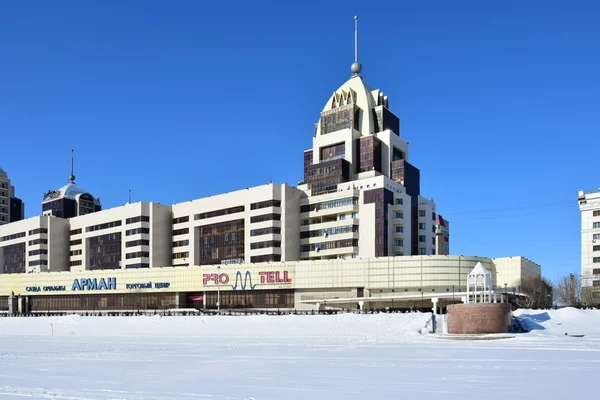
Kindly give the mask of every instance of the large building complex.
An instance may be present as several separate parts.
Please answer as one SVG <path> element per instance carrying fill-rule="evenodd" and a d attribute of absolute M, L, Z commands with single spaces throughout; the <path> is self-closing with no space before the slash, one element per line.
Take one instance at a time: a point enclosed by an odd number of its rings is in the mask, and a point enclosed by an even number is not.
<path fill-rule="evenodd" d="M 581 214 L 581 247 L 582 251 L 581 256 L 582 295 L 584 303 L 600 304 L 600 190 L 595 192 L 589 192 L 579 191 L 578 197 L 578 201 Z"/>
<path fill-rule="evenodd" d="M 168 206 L 147 201 L 102 210 L 99 199 L 76 185 L 72 168 L 68 185 L 43 195 L 42 215 L 0 227 L 0 295 L 18 294 L 31 310 L 108 310 L 177 307 L 214 307 L 220 295 L 224 307 L 254 307 L 317 308 L 325 305 L 343 307 L 384 306 L 413 307 L 415 298 L 432 307 L 440 297 L 457 302 L 465 287 L 465 275 L 480 261 L 493 273 L 497 287 L 517 286 L 522 278 L 541 274 L 539 265 L 520 257 L 502 259 L 450 256 L 450 223 L 438 214 L 435 203 L 421 194 L 420 171 L 409 162 L 409 144 L 400 134 L 400 119 L 390 110 L 388 97 L 367 85 L 360 74 L 362 69 L 356 56 L 350 79 L 333 92 L 320 114 L 312 140 L 312 148 L 304 151 L 304 179 L 297 187 L 272 183 Z"/>
<path fill-rule="evenodd" d="M 24 218 L 24 205 L 21 199 L 17 198 L 15 194 L 15 188 L 12 184 L 7 172 L 0 168 L 0 225 L 21 220 Z"/>

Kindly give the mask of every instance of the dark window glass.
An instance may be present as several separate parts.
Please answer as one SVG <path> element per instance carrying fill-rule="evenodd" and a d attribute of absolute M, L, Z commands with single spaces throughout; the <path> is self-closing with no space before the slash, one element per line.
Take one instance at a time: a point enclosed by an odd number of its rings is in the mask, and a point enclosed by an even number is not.
<path fill-rule="evenodd" d="M 321 134 L 328 134 L 340 130 L 354 127 L 355 108 L 354 104 L 350 104 L 327 111 L 321 113 Z"/>
<path fill-rule="evenodd" d="M 268 228 L 264 228 L 251 230 L 251 236 L 257 236 L 271 234 L 280 234 L 281 232 L 281 228 L 279 227 L 266 227 Z"/>
<path fill-rule="evenodd" d="M 185 216 L 181 217 L 173 219 L 173 224 L 183 223 L 185 222 L 189 222 L 189 216 Z"/>
<path fill-rule="evenodd" d="M 179 241 L 176 241 L 172 243 L 172 247 L 177 247 L 188 246 L 189 244 L 189 240 L 183 240 Z"/>
<path fill-rule="evenodd" d="M 114 221 L 97 225 L 91 226 L 86 228 L 86 232 L 90 232 L 95 231 L 107 229 L 115 227 L 120 226 L 122 225 L 122 221 L 118 220 L 119 221 Z"/>
<path fill-rule="evenodd" d="M 134 217 L 126 219 L 126 224 L 130 224 L 140 222 L 148 222 L 150 221 L 150 217 L 146 216 L 136 216 L 138 217 Z"/>
<path fill-rule="evenodd" d="M 150 243 L 150 241 L 146 239 L 142 239 L 138 240 L 126 242 L 126 247 L 132 247 L 145 245 L 149 245 Z"/>
<path fill-rule="evenodd" d="M 121 254 L 121 232 L 92 237 L 88 239 L 89 270 L 109 269 L 116 269 L 120 268 Z"/>
<path fill-rule="evenodd" d="M 200 265 L 227 263 L 240 263 L 244 262 L 244 219 L 237 220 L 207 225 L 196 228 L 198 233 L 198 244 Z"/>
<path fill-rule="evenodd" d="M 56 311 L 92 311 L 115 310 L 162 310 L 176 307 L 178 294 L 174 293 L 158 293 L 153 293 L 95 294 L 36 296 L 30 296 L 30 308 L 33 312 Z"/>
<path fill-rule="evenodd" d="M 2 269 L 2 273 L 25 273 L 25 260 L 26 256 L 25 247 L 26 249 L 25 243 L 18 243 L 16 244 L 10 245 L 0 248 L 0 252 L 2 252 L 3 263 L 0 267 Z"/>
<path fill-rule="evenodd" d="M 138 252 L 126 253 L 126 259 L 138 258 L 142 258 L 143 257 L 148 258 L 150 255 L 150 253 L 145 251 L 142 251 Z"/>
<path fill-rule="evenodd" d="M 326 242 L 309 244 L 305 244 L 300 246 L 300 252 L 316 251 L 327 250 L 348 247 L 358 247 L 358 239 L 347 239 L 345 240 L 334 241 Z"/>
<path fill-rule="evenodd" d="M 48 239 L 35 239 L 30 241 L 29 242 L 29 246 L 31 246 L 41 244 L 48 244 Z"/>
<path fill-rule="evenodd" d="M 134 228 L 136 229 L 127 230 L 126 232 L 126 236 L 134 235 L 139 234 L 148 234 L 150 233 L 150 229 L 148 228 Z"/>
<path fill-rule="evenodd" d="M 257 209 L 269 207 L 280 207 L 281 205 L 281 201 L 279 200 L 268 200 L 266 201 L 259 202 L 257 203 L 253 203 L 251 204 L 251 208 L 252 210 Z"/>
<path fill-rule="evenodd" d="M 48 229 L 44 228 L 39 228 L 37 229 L 31 230 L 29 231 L 29 235 L 43 234 L 47 234 L 48 233 Z"/>
<path fill-rule="evenodd" d="M 250 262 L 252 263 L 273 262 L 280 262 L 281 260 L 281 255 L 276 254 L 272 254 L 270 255 L 251 256 Z"/>
<path fill-rule="evenodd" d="M 76 230 L 71 230 L 70 233 L 70 235 L 75 235 L 80 234 L 82 233 L 82 229 L 74 229 Z"/>
<path fill-rule="evenodd" d="M 189 228 L 183 228 L 181 229 L 173 230 L 172 235 L 174 236 L 178 235 L 187 234 L 189 233 Z"/>
<path fill-rule="evenodd" d="M 209 212 L 197 214 L 195 216 L 195 220 L 199 220 L 209 218 L 237 213 L 242 212 L 245 210 L 245 206 L 235 206 L 237 207 L 232 207 L 224 209 Z"/>
<path fill-rule="evenodd" d="M 82 244 L 82 240 L 81 239 L 78 239 L 70 241 L 70 244 L 71 246 L 78 245 Z"/>
<path fill-rule="evenodd" d="M 280 214 L 271 213 L 273 214 L 267 214 L 251 217 L 251 223 L 255 223 L 274 220 L 278 221 L 282 218 Z"/>
<path fill-rule="evenodd" d="M 14 234 L 6 236 L 0 237 L 0 242 L 4 241 L 13 240 L 19 238 L 25 237 L 26 236 L 26 232 L 22 232 L 20 233 Z"/>
<path fill-rule="evenodd" d="M 29 251 L 29 256 L 43 255 L 47 255 L 48 254 L 48 250 L 44 249 L 37 249 L 39 250 L 35 250 Z"/>

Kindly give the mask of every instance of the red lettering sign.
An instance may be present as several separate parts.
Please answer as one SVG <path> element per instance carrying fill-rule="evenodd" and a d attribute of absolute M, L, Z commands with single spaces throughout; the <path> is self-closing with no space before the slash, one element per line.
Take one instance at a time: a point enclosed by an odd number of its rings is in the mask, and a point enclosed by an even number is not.
<path fill-rule="evenodd" d="M 261 283 L 291 283 L 292 281 L 288 276 L 288 271 L 264 271 L 259 273 Z"/>

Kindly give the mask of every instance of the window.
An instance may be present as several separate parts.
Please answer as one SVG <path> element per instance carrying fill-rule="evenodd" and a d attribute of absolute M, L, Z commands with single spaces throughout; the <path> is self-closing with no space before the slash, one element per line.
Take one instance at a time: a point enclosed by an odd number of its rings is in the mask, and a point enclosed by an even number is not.
<path fill-rule="evenodd" d="M 277 255 L 273 254 L 273 255 L 252 256 L 250 260 L 251 263 L 272 262 L 277 262 L 281 261 L 281 255 Z"/>
<path fill-rule="evenodd" d="M 594 210 L 593 212 L 593 216 L 596 217 L 596 216 L 600 216 L 600 210 Z"/>
<path fill-rule="evenodd" d="M 435 245 L 435 238 L 432 238 L 432 245 L 436 246 Z"/>
<path fill-rule="evenodd" d="M 270 248 L 274 247 L 275 248 L 280 248 L 281 246 L 281 242 L 279 241 L 267 241 L 263 242 L 251 243 L 251 249 L 255 249 Z"/>
<path fill-rule="evenodd" d="M 593 240 L 600 240 L 600 234 L 593 234 Z"/>
<path fill-rule="evenodd" d="M 82 244 L 82 240 L 80 239 L 76 239 L 78 240 L 74 240 L 70 241 L 70 244 L 71 246 L 80 245 Z"/>
<path fill-rule="evenodd" d="M 419 229 L 423 229 L 422 230 L 426 229 L 426 224 L 424 223 L 419 223 Z"/>
<path fill-rule="evenodd" d="M 347 198 L 339 199 L 301 206 L 301 212 L 317 211 L 321 210 L 349 206 L 354 205 L 358 205 L 358 197 L 349 197 Z"/>
<path fill-rule="evenodd" d="M 173 259 L 179 259 L 188 258 L 189 256 L 189 252 L 181 252 L 177 253 L 174 253 L 173 255 Z"/>
<path fill-rule="evenodd" d="M 432 212 L 432 220 L 435 221 L 436 219 L 436 213 L 434 212 Z"/>
<path fill-rule="evenodd" d="M 342 226 L 323 229 L 308 231 L 304 231 L 300 233 L 300 238 L 303 239 L 315 237 L 326 237 L 334 235 L 350 233 L 358 232 L 360 226 L 356 225 L 348 225 L 346 226 Z"/>
<path fill-rule="evenodd" d="M 82 260 L 74 260 L 76 261 L 71 261 L 70 264 L 71 267 L 76 266 L 81 266 L 82 264 Z"/>
<path fill-rule="evenodd" d="M 596 280 L 594 281 L 593 282 L 593 286 L 595 287 L 599 287 L 600 285 L 600 280 Z"/>
<path fill-rule="evenodd" d="M 91 226 L 90 226 L 86 228 L 86 232 L 90 232 L 95 231 L 117 227 L 122 225 L 122 221 L 118 220 L 119 221 L 114 221 L 107 223 Z"/>
<path fill-rule="evenodd" d="M 244 212 L 245 208 L 244 206 L 235 206 L 237 207 L 232 207 L 224 209 L 217 210 L 209 212 L 197 214 L 195 216 L 195 220 L 205 219 L 210 218 L 242 212 Z"/>
<path fill-rule="evenodd" d="M 403 205 L 403 200 L 404 199 L 399 198 L 395 199 L 395 205 Z"/>
<path fill-rule="evenodd" d="M 175 224 L 189 222 L 189 216 L 183 216 L 185 217 L 174 218 L 172 223 Z"/>
<path fill-rule="evenodd" d="M 173 242 L 172 247 L 177 247 L 188 246 L 189 244 L 189 240 L 180 240 L 182 241 L 177 241 Z"/>
<path fill-rule="evenodd" d="M 425 255 L 426 253 L 426 249 L 424 248 L 419 248 L 418 251 L 419 255 Z"/>
<path fill-rule="evenodd" d="M 600 257 L 594 257 L 593 259 L 593 263 L 600 263 Z"/>
<path fill-rule="evenodd" d="M 46 260 L 34 260 L 29 262 L 29 266 L 46 265 L 48 265 L 48 261 Z"/>
<path fill-rule="evenodd" d="M 31 246 L 41 244 L 48 244 L 48 239 L 37 239 L 29 241 L 29 246 Z"/>
<path fill-rule="evenodd" d="M 593 270 L 592 274 L 595 275 L 600 275 L 600 269 L 593 269 Z"/>
<path fill-rule="evenodd" d="M 594 246 L 593 247 L 593 251 L 600 251 L 600 245 L 596 245 Z"/>
<path fill-rule="evenodd" d="M 25 237 L 26 236 L 26 232 L 22 232 L 20 233 L 19 233 L 2 237 L 0 237 L 0 242 L 4 241 L 13 240 L 19 238 Z"/>
<path fill-rule="evenodd" d="M 593 228 L 595 229 L 600 228 L 600 222 L 594 222 L 593 224 Z"/>
<path fill-rule="evenodd" d="M 138 258 L 145 257 L 149 257 L 149 252 L 145 252 L 141 251 L 143 252 L 137 252 L 127 253 L 126 255 L 126 259 Z"/>
<path fill-rule="evenodd" d="M 126 224 L 130 224 L 140 222 L 150 222 L 150 218 L 147 216 L 136 216 L 138 217 L 134 217 L 126 219 Z"/>
<path fill-rule="evenodd" d="M 80 255 L 82 254 L 82 250 L 81 249 L 77 249 L 79 250 L 70 251 L 70 256 L 75 256 Z"/>
<path fill-rule="evenodd" d="M 173 231 L 172 235 L 174 236 L 178 235 L 187 234 L 189 233 L 189 228 L 183 228 L 181 229 L 173 230 Z"/>
<path fill-rule="evenodd" d="M 425 243 L 426 241 L 426 236 L 424 235 L 419 235 L 418 239 L 420 243 Z"/>
<path fill-rule="evenodd" d="M 146 245 L 150 245 L 149 240 L 145 239 L 140 239 L 142 240 L 138 240 L 126 242 L 126 247 L 132 247 Z"/>
<path fill-rule="evenodd" d="M 399 247 L 403 247 L 404 246 L 403 241 L 402 239 L 399 239 L 395 241 L 395 245 Z"/>
<path fill-rule="evenodd" d="M 321 243 L 306 244 L 300 246 L 300 251 L 303 252 L 314 251 L 327 250 L 348 247 L 358 247 L 358 239 L 347 239 L 343 240 L 333 241 Z"/>
<path fill-rule="evenodd" d="M 128 269 L 135 269 L 144 268 L 148 268 L 150 267 L 148 263 L 137 263 L 135 264 L 127 264 L 125 267 Z"/>
<path fill-rule="evenodd" d="M 269 234 L 280 234 L 281 232 L 281 228 L 279 227 L 270 227 L 266 228 L 251 230 L 251 236 L 259 236 Z"/>
<path fill-rule="evenodd" d="M 403 226 L 397 226 L 395 229 L 396 232 L 399 233 L 403 233 L 404 231 Z"/>
<path fill-rule="evenodd" d="M 403 213 L 401 212 L 396 212 L 395 214 L 395 218 L 402 219 L 403 219 Z"/>
<path fill-rule="evenodd" d="M 419 210 L 419 217 L 425 217 L 426 215 L 426 211 L 424 210 Z"/>
<path fill-rule="evenodd" d="M 281 216 L 280 214 L 276 214 L 272 213 L 274 214 L 268 214 L 251 217 L 251 223 L 256 223 L 266 221 L 276 220 L 277 221 L 281 220 Z"/>
<path fill-rule="evenodd" d="M 135 229 L 127 230 L 126 232 L 126 236 L 134 235 L 139 234 L 149 234 L 150 230 L 149 228 L 137 228 Z M 172 233 L 175 234 L 176 230 Z"/>
<path fill-rule="evenodd" d="M 80 234 L 82 233 L 82 229 L 74 229 L 76 230 L 71 230 L 70 233 L 70 235 L 75 235 Z"/>
<path fill-rule="evenodd" d="M 37 249 L 39 250 L 35 250 L 29 251 L 29 256 L 42 255 L 46 255 L 48 254 L 48 250 L 44 249 Z"/>
<path fill-rule="evenodd" d="M 44 228 L 37 228 L 39 229 L 31 230 L 29 231 L 29 235 L 43 234 L 47 234 L 48 233 L 48 229 Z"/>
<path fill-rule="evenodd" d="M 281 205 L 281 201 L 279 200 L 266 200 L 268 201 L 264 201 L 251 204 L 251 210 L 252 210 L 269 207 L 280 207 Z"/>

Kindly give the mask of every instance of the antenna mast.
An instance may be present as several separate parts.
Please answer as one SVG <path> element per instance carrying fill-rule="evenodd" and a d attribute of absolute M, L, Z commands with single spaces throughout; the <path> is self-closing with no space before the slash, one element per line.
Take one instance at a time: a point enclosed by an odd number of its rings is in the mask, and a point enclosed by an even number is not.
<path fill-rule="evenodd" d="M 69 178 L 70 182 L 74 183 L 75 179 L 74 172 L 74 151 L 72 148 L 71 153 L 71 173 L 69 176 Z"/>
<path fill-rule="evenodd" d="M 359 63 L 358 58 L 358 16 L 354 16 L 355 24 L 355 60 L 351 67 L 351 71 L 353 72 L 354 76 L 359 76 L 359 75 L 362 70 L 362 65 Z"/>

